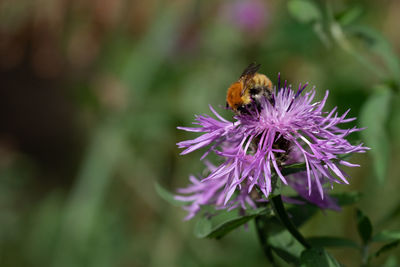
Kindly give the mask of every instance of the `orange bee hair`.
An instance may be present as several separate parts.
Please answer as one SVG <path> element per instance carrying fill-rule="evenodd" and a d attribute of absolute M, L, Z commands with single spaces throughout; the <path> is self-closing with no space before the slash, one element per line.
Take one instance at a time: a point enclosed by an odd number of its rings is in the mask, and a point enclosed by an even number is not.
<path fill-rule="evenodd" d="M 252 81 L 253 77 L 254 77 L 262 64 L 258 64 L 252 63 L 244 70 L 240 77 L 238 81 L 234 83 L 229 87 L 226 98 L 227 106 L 231 108 L 236 112 L 241 106 L 246 105 L 251 103 L 251 99 L 250 95 L 249 90 L 247 90 L 249 86 L 249 82 L 253 83 L 256 81 Z"/>

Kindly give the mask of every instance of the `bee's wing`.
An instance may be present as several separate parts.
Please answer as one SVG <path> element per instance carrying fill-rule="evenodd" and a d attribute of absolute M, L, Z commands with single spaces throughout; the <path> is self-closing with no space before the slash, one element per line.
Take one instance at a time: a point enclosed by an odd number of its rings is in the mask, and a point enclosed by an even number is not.
<path fill-rule="evenodd" d="M 253 62 L 254 63 L 252 63 L 247 67 L 246 67 L 240 77 L 241 78 L 245 77 L 246 76 L 251 76 L 255 74 L 259 69 L 261 65 L 262 64 L 257 64 Z"/>
<path fill-rule="evenodd" d="M 256 74 L 259 69 L 261 65 L 262 64 L 257 64 L 253 62 L 247 67 L 244 70 L 239 79 L 243 81 L 243 87 L 241 93 L 241 95 L 243 95 L 247 87 L 247 82 Z"/>

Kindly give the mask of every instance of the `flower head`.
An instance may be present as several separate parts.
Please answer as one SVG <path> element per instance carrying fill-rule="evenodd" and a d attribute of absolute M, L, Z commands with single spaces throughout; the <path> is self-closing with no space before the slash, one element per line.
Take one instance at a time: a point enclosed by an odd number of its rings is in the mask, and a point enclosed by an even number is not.
<path fill-rule="evenodd" d="M 321 102 L 313 102 L 315 95 L 315 88 L 301 95 L 307 85 L 299 86 L 297 93 L 285 83 L 281 88 L 278 77 L 278 86 L 273 93 L 271 102 L 262 98 L 259 108 L 234 117 L 235 121 L 231 122 L 224 119 L 210 106 L 211 111 L 216 115 L 216 120 L 208 115 L 196 116 L 196 128 L 178 127 L 183 130 L 203 133 L 199 138 L 178 143 L 178 147 L 186 149 L 180 154 L 186 154 L 204 147 L 209 147 L 201 159 L 203 159 L 211 152 L 219 156 L 223 162 L 216 167 L 208 164 L 209 174 L 201 180 L 191 177 L 192 185 L 178 192 L 190 196 L 177 196 L 177 199 L 192 201 L 192 205 L 185 207 L 190 211 L 189 218 L 195 215 L 201 205 L 213 204 L 220 208 L 231 208 L 240 205 L 244 210 L 247 203 L 250 207 L 255 207 L 254 201 L 266 201 L 273 191 L 277 180 L 293 188 L 300 196 L 322 208 L 339 209 L 334 201 L 325 194 L 326 189 L 324 185 L 328 183 L 348 183 L 347 176 L 339 167 L 342 165 L 354 167 L 360 165 L 352 164 L 342 159 L 339 155 L 357 152 L 365 152 L 368 148 L 361 145 L 352 145 L 345 139 L 350 133 L 362 130 L 355 127 L 348 129 L 341 129 L 337 125 L 355 120 L 355 118 L 346 118 L 349 110 L 339 117 L 335 107 L 330 113 L 322 111 L 328 96 L 328 90 Z M 294 163 L 305 163 L 305 171 L 290 175 L 284 175 L 281 170 L 285 166 Z"/>

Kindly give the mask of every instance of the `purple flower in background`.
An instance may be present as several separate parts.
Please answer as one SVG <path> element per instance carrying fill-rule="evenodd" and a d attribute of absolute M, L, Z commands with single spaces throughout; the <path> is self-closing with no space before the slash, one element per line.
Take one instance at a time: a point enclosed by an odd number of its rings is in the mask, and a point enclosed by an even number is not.
<path fill-rule="evenodd" d="M 216 115 L 216 120 L 208 115 L 196 116 L 196 123 L 199 128 L 177 127 L 183 130 L 202 133 L 198 138 L 178 143 L 179 148 L 186 148 L 181 154 L 183 155 L 204 147 L 209 147 L 201 159 L 203 159 L 211 152 L 219 156 L 223 162 L 217 166 L 206 163 L 210 174 L 202 179 L 191 177 L 192 186 L 178 190 L 182 195 L 175 197 L 180 200 L 192 202 L 186 208 L 189 212 L 187 219 L 192 218 L 200 209 L 202 205 L 214 205 L 218 208 L 223 208 L 231 209 L 239 206 L 244 210 L 247 206 L 256 207 L 255 201 L 267 201 L 277 182 L 290 186 L 303 198 L 322 208 L 339 209 L 334 200 L 325 193 L 326 189 L 325 184 L 342 183 L 348 184 L 347 176 L 338 166 L 343 165 L 352 167 L 359 166 L 341 159 L 338 155 L 365 152 L 368 148 L 361 145 L 352 145 L 345 139 L 350 133 L 362 130 L 355 127 L 348 129 L 339 129 L 338 124 L 352 122 L 356 118 L 346 118 L 348 111 L 339 117 L 335 107 L 330 113 L 322 111 L 328 96 L 328 90 L 321 102 L 313 102 L 315 92 L 314 88 L 303 95 L 301 94 L 308 84 L 299 87 L 297 92 L 285 84 L 282 88 L 278 79 L 278 89 L 273 94 L 272 101 L 262 100 L 260 108 L 234 117 L 235 121 L 231 122 L 224 119 L 210 106 L 211 111 Z M 305 163 L 306 171 L 285 176 L 281 171 L 282 167 L 295 163 Z"/>
<path fill-rule="evenodd" d="M 256 32 L 260 31 L 265 27 L 267 23 L 268 13 L 267 7 L 265 2 L 258 0 L 248 0 L 242 1 L 228 1 L 223 7 L 222 13 L 225 18 L 231 23 L 232 23 L 242 30 L 252 32 Z"/>

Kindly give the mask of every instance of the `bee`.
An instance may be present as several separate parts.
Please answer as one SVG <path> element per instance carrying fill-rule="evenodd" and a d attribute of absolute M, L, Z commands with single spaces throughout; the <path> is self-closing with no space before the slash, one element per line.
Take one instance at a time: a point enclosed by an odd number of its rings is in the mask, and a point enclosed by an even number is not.
<path fill-rule="evenodd" d="M 261 65 L 253 63 L 246 68 L 245 68 L 238 81 L 232 84 L 228 89 L 226 99 L 227 107 L 232 109 L 236 114 L 240 114 L 245 113 L 255 107 L 260 110 L 260 101 L 264 96 L 268 101 L 272 101 L 272 91 L 273 87 L 272 83 L 268 77 L 263 74 L 257 73 Z"/>

